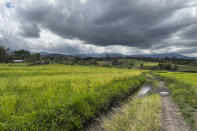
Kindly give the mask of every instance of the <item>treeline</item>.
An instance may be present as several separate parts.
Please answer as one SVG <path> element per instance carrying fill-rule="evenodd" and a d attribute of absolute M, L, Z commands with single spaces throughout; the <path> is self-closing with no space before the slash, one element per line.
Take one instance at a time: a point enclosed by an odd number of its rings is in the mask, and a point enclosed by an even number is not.
<path fill-rule="evenodd" d="M 10 56 L 8 52 L 9 52 L 9 48 L 5 48 L 2 46 L 0 46 L 0 62 L 2 63 L 6 63 L 10 61 Z"/>
<path fill-rule="evenodd" d="M 197 60 L 193 59 L 184 59 L 180 58 L 178 59 L 175 57 L 169 58 L 171 57 L 162 58 L 158 58 L 144 57 L 126 57 L 128 58 L 132 58 L 138 60 L 140 60 L 149 62 L 153 62 L 166 63 L 171 63 L 180 65 L 184 65 L 197 66 Z"/>
<path fill-rule="evenodd" d="M 31 53 L 27 50 L 22 49 L 20 50 L 10 51 L 10 49 L 8 48 L 2 47 L 4 46 L 0 46 L 0 63 L 9 63 L 14 61 L 15 60 L 24 60 L 26 62 L 33 62 L 42 60 L 47 61 L 51 60 L 49 59 L 51 58 L 46 57 L 46 58 L 41 56 L 40 53 Z"/>
<path fill-rule="evenodd" d="M 178 64 L 166 63 L 159 63 L 158 66 L 159 69 L 164 70 L 177 71 L 178 71 L 178 67 L 179 69 Z"/>
<path fill-rule="evenodd" d="M 38 61 L 43 62 L 44 60 L 44 64 L 53 63 L 63 64 L 68 65 L 74 65 L 97 66 L 108 67 L 127 68 L 131 69 L 133 68 L 137 69 L 158 70 L 180 71 L 189 71 L 196 72 L 197 61 L 194 59 L 187 59 L 167 58 L 158 58 L 138 57 L 111 57 L 107 54 L 106 57 L 101 57 L 97 58 L 93 57 L 84 57 L 86 58 L 81 57 L 59 54 L 48 54 L 42 55 L 39 53 L 31 53 L 27 50 L 24 50 L 24 49 L 12 51 L 7 48 L 0 46 L 0 63 L 9 63 L 14 61 L 15 60 L 22 60 L 26 62 L 31 62 L 30 65 L 35 64 L 37 60 Z M 146 65 L 147 62 L 154 62 L 159 64 L 150 65 Z"/>

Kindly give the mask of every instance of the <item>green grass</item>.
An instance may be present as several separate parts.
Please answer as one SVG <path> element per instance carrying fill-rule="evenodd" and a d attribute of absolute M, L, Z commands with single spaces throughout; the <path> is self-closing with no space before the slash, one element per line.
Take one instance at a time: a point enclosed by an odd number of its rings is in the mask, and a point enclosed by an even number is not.
<path fill-rule="evenodd" d="M 27 66 L 31 63 L 24 62 L 26 63 L 14 63 L 4 64 L 0 64 L 0 67 L 12 67 L 10 66 L 15 67 L 22 67 Z"/>
<path fill-rule="evenodd" d="M 160 72 L 159 74 L 162 76 L 166 76 L 173 79 L 174 78 L 178 80 L 179 81 L 181 81 L 192 85 L 196 87 L 195 89 L 197 90 L 197 73 L 191 73 L 177 72 Z"/>
<path fill-rule="evenodd" d="M 197 67 L 193 66 L 183 65 L 179 65 L 178 67 L 178 71 L 182 71 L 191 72 L 197 72 Z"/>
<path fill-rule="evenodd" d="M 85 124 L 100 112 L 108 110 L 113 102 L 124 98 L 134 89 L 140 86 L 146 79 L 141 75 L 142 71 L 123 69 L 109 68 L 78 66 L 51 65 L 39 66 L 27 66 L 23 65 L 17 66 L 9 65 L 0 65 L 0 130 L 81 130 Z"/>
<path fill-rule="evenodd" d="M 161 118 L 160 114 L 161 108 L 161 99 L 159 95 L 154 94 L 154 95 L 143 97 L 145 98 L 136 98 L 127 105 L 122 111 L 122 113 L 114 114 L 111 119 L 105 119 L 102 126 L 104 130 L 105 131 L 160 131 L 161 125 Z"/>
<path fill-rule="evenodd" d="M 197 111 L 197 74 L 195 73 L 190 73 L 172 72 L 161 72 L 157 74 L 159 74 L 161 79 L 165 80 L 165 81 L 167 84 L 167 86 L 171 92 L 173 100 L 178 104 L 185 119 L 185 120 L 193 126 L 193 128 L 197 128 L 197 125 L 194 124 L 197 123 L 197 119 L 196 115 L 194 115 Z"/>
<path fill-rule="evenodd" d="M 130 62 L 135 63 L 135 66 L 139 67 L 142 63 L 144 66 L 157 66 L 158 64 L 158 62 L 149 62 L 140 60 L 136 60 L 124 59 L 120 59 L 120 61 L 124 63 L 125 62 L 129 63 Z"/>

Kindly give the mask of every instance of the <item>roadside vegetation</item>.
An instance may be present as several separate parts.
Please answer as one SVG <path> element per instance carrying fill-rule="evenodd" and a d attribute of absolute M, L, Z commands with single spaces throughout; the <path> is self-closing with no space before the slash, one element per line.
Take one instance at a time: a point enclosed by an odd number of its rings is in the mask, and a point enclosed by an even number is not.
<path fill-rule="evenodd" d="M 110 119 L 105 119 L 103 123 L 103 125 L 101 125 L 104 131 L 160 131 L 161 127 L 161 118 L 160 114 L 161 110 L 161 99 L 159 95 L 155 94 L 152 95 L 143 97 L 143 98 L 138 97 L 134 98 L 134 100 L 129 102 L 128 106 L 125 107 L 120 113 L 116 114 Z"/>
<path fill-rule="evenodd" d="M 108 110 L 113 103 L 126 97 L 135 89 L 145 82 L 145 78 L 141 75 L 143 71 L 138 70 L 134 70 L 111 68 L 81 66 L 48 65 L 42 66 L 10 66 L 5 64 L 0 67 L 0 130 L 72 130 L 79 130 L 98 114 L 100 112 Z"/>
<path fill-rule="evenodd" d="M 196 118 L 197 110 L 197 74 L 195 73 L 190 73 L 172 72 L 160 72 L 159 71 L 158 76 L 166 82 L 167 86 L 170 91 L 172 95 L 173 100 L 178 104 L 184 117 L 186 121 L 187 122 L 192 125 L 193 128 L 197 129 L 197 116 Z"/>

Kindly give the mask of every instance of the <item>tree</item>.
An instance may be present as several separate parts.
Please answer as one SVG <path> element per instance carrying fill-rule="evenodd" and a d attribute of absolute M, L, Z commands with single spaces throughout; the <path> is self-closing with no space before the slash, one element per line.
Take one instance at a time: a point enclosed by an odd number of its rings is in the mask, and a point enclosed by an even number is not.
<path fill-rule="evenodd" d="M 40 60 L 41 58 L 41 57 L 40 53 L 35 53 L 36 60 Z"/>
<path fill-rule="evenodd" d="M 178 71 L 178 67 L 179 68 L 177 64 L 174 65 L 174 70 L 177 71 Z"/>
<path fill-rule="evenodd" d="M 178 65 L 177 64 L 167 63 L 159 63 L 158 65 L 160 69 L 168 70 L 172 70 L 177 71 L 178 69 Z"/>
<path fill-rule="evenodd" d="M 2 46 L 0 46 L 0 63 L 8 62 L 9 54 L 8 53 L 9 49 Z"/>
<path fill-rule="evenodd" d="M 159 69 L 164 70 L 169 70 L 169 64 L 165 63 L 161 63 L 160 61 L 159 65 L 158 63 Z"/>
<path fill-rule="evenodd" d="M 167 69 L 170 70 L 174 70 L 174 64 L 168 64 Z"/>
<path fill-rule="evenodd" d="M 141 70 L 142 69 L 143 69 L 144 66 L 142 62 L 140 65 Z"/>
<path fill-rule="evenodd" d="M 23 50 L 18 50 L 14 52 L 17 59 L 23 59 L 24 60 L 30 57 L 30 52 L 26 50 L 22 49 Z"/>
<path fill-rule="evenodd" d="M 36 54 L 31 54 L 28 58 L 27 60 L 30 62 L 34 62 L 38 60 L 40 60 L 40 56 L 41 58 L 40 53 L 34 53 Z"/>
<path fill-rule="evenodd" d="M 110 59 L 110 55 L 107 55 L 106 58 L 109 59 Z"/>
<path fill-rule="evenodd" d="M 112 61 L 112 65 L 115 66 L 120 65 L 120 63 L 116 58 Z"/>

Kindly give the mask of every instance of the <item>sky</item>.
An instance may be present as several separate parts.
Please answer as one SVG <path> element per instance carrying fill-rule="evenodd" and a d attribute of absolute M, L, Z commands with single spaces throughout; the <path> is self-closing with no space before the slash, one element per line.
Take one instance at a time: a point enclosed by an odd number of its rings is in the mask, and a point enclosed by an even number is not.
<path fill-rule="evenodd" d="M 189 56 L 197 56 L 197 0 L 0 0 L 0 44 L 13 50 L 22 49 L 26 49 L 35 52 L 43 52 L 69 54 L 112 53 L 120 53 L 125 55 L 140 54 L 165 53 L 177 53 Z"/>

